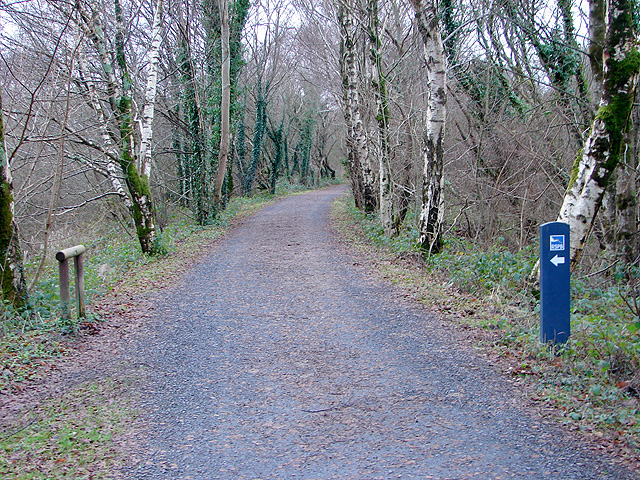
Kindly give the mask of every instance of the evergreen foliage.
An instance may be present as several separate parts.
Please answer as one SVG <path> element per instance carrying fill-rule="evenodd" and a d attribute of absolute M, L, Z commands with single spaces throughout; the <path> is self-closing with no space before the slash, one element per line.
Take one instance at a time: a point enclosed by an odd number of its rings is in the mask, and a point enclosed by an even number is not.
<path fill-rule="evenodd" d="M 257 86 L 256 99 L 256 112 L 254 126 L 253 145 L 251 154 L 251 158 L 244 181 L 244 194 L 249 196 L 252 192 L 257 170 L 262 152 L 262 143 L 266 129 L 267 115 L 266 111 L 267 101 L 265 97 L 265 93 L 268 89 L 268 85 L 265 89 L 259 81 Z"/>
<path fill-rule="evenodd" d="M 269 130 L 269 136 L 273 143 L 274 149 L 275 150 L 272 158 L 270 170 L 270 186 L 269 190 L 272 195 L 275 194 L 276 186 L 284 155 L 285 144 L 284 139 L 284 114 L 283 118 L 277 129 L 273 130 Z"/>

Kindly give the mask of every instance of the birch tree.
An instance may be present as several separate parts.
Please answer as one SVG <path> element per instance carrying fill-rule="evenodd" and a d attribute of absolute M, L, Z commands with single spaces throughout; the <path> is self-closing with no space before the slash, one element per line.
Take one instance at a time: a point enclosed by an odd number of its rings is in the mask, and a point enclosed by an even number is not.
<path fill-rule="evenodd" d="M 426 254 L 439 253 L 443 245 L 442 232 L 444 217 L 444 178 L 443 174 L 444 164 L 444 142 L 447 92 L 446 59 L 442 40 L 440 23 L 437 13 L 435 2 L 428 0 L 410 0 L 415 13 L 414 22 L 424 47 L 424 57 L 427 75 L 427 91 L 428 99 L 426 123 L 424 133 L 423 162 L 423 179 L 419 231 L 419 246 Z"/>
<path fill-rule="evenodd" d="M 346 143 L 347 141 L 348 159 L 352 185 L 356 206 L 366 212 L 373 212 L 377 207 L 377 198 L 375 186 L 375 178 L 370 165 L 368 144 L 362 117 L 362 106 L 359 91 L 360 79 L 357 61 L 357 40 L 359 32 L 358 24 L 355 18 L 356 4 L 355 0 L 340 0 L 338 11 L 338 20 L 340 28 L 341 44 L 340 66 L 342 78 L 344 113 L 347 130 Z"/>
<path fill-rule="evenodd" d="M 338 21 L 341 35 L 340 52 L 340 66 L 342 81 L 344 116 L 347 130 L 346 141 L 348 168 L 354 201 L 357 208 L 364 210 L 363 177 L 361 162 L 358 157 L 361 151 L 356 148 L 357 144 L 354 134 L 354 114 L 357 114 L 356 121 L 359 116 L 359 110 L 354 112 L 353 98 L 352 90 L 358 88 L 351 84 L 357 82 L 357 71 L 355 67 L 355 40 L 352 33 L 353 13 L 344 0 L 339 2 L 338 13 Z"/>
<path fill-rule="evenodd" d="M 157 84 L 162 23 L 163 0 L 157 1 L 154 11 L 148 60 L 149 64 L 141 118 L 138 122 L 134 101 L 134 84 L 126 45 L 128 34 L 120 0 L 114 0 L 113 7 L 115 23 L 114 42 L 114 51 L 110 52 L 108 47 L 107 32 L 97 4 L 77 1 L 75 6 L 79 13 L 79 23 L 90 43 L 103 75 L 107 96 L 104 100 L 97 97 L 95 85 L 89 79 L 88 62 L 82 61 L 80 82 L 84 85 L 88 101 L 93 107 L 102 125 L 104 151 L 108 154 L 113 147 L 117 152 L 112 161 L 108 161 L 106 170 L 93 162 L 96 171 L 111 176 L 114 187 L 119 184 L 118 175 L 113 167 L 116 162 L 128 191 L 127 205 L 130 211 L 143 253 L 152 254 L 156 252 L 156 234 L 155 217 L 149 181 L 152 168 L 152 131 Z M 109 106 L 110 112 L 105 111 L 103 103 Z"/>
<path fill-rule="evenodd" d="M 575 161 L 570 181 L 559 213 L 558 221 L 569 223 L 571 234 L 570 254 L 572 269 L 576 266 L 592 228 L 597 214 L 602 205 L 604 194 L 615 170 L 624 154 L 622 148 L 625 143 L 625 135 L 629 128 L 629 121 L 632 109 L 638 74 L 640 70 L 640 54 L 637 48 L 637 34 L 633 16 L 633 0 L 607 0 L 606 17 L 606 33 L 603 51 L 603 84 L 601 101 L 588 138 L 581 153 Z"/>
<path fill-rule="evenodd" d="M 143 167 L 137 159 L 136 142 L 134 127 L 133 92 L 133 84 L 127 61 L 125 50 L 125 29 L 122 8 L 119 0 L 114 0 L 116 27 L 115 43 L 116 49 L 116 63 L 120 71 L 121 81 L 121 89 L 117 103 L 116 118 L 120 128 L 120 166 L 125 176 L 125 180 L 131 196 L 133 205 L 131 211 L 143 253 L 154 253 L 155 225 L 149 180 L 149 176 L 143 173 Z"/>
<path fill-rule="evenodd" d="M 157 92 L 158 75 L 160 59 L 160 48 L 162 41 L 162 37 L 161 32 L 163 20 L 163 0 L 158 0 L 154 14 L 151 38 L 151 43 L 148 55 L 149 69 L 145 91 L 143 111 L 140 130 L 140 150 L 141 152 L 140 167 L 141 174 L 149 178 L 151 174 L 152 162 L 152 149 L 153 125 Z"/>

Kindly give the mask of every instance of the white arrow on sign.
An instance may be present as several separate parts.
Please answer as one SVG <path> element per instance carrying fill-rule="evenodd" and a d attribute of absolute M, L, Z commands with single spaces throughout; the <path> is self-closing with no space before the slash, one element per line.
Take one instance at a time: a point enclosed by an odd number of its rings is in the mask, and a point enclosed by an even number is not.
<path fill-rule="evenodd" d="M 564 264 L 565 262 L 565 257 L 561 257 L 561 256 L 556 255 L 550 260 L 556 267 L 560 264 Z"/>

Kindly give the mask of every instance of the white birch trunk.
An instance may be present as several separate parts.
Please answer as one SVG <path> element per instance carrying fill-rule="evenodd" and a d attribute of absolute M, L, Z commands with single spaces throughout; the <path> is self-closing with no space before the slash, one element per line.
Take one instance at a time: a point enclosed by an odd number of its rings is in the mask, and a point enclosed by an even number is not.
<path fill-rule="evenodd" d="M 162 38 L 161 32 L 163 19 L 163 0 L 158 0 L 154 16 L 151 39 L 151 45 L 149 51 L 149 72 L 147 78 L 145 93 L 145 104 L 144 104 L 140 130 L 140 155 L 141 161 L 140 170 L 140 174 L 145 176 L 150 177 L 152 164 L 152 143 L 154 112 L 157 89 L 158 72 L 160 60 L 159 55 Z"/>
<path fill-rule="evenodd" d="M 112 137 L 109 131 L 109 124 L 107 116 L 97 94 L 95 85 L 90 79 L 88 72 L 88 63 L 84 54 L 79 51 L 79 69 L 81 82 L 85 87 L 89 96 L 89 102 L 98 116 L 103 143 L 106 150 L 106 165 L 104 168 L 87 162 L 89 166 L 101 174 L 107 177 L 112 187 L 127 208 L 132 208 L 132 203 L 129 197 L 126 193 L 118 167 L 113 159 L 113 157 L 118 155 L 118 146 Z"/>
<path fill-rule="evenodd" d="M 104 29 L 99 16 L 93 8 L 89 13 L 81 7 L 84 2 L 78 2 L 78 8 L 81 19 L 79 25 L 87 37 L 89 37 L 93 43 L 100 60 L 100 64 L 106 77 L 108 100 L 113 111 L 117 110 L 117 104 L 116 97 L 120 95 L 114 67 L 109 53 L 106 46 Z"/>
<path fill-rule="evenodd" d="M 118 101 L 117 118 L 121 141 L 120 146 L 120 164 L 134 206 L 130 209 L 137 234 L 143 253 L 152 254 L 156 253 L 156 232 L 149 177 L 141 174 L 138 166 L 136 146 L 135 124 L 133 116 L 133 84 L 127 62 L 125 45 L 126 33 L 120 0 L 114 0 L 115 10 L 116 29 L 115 36 L 116 60 L 120 73 L 122 94 Z"/>
<path fill-rule="evenodd" d="M 629 122 L 640 64 L 640 55 L 636 47 L 632 15 L 632 0 L 609 0 L 607 11 L 607 32 L 603 55 L 604 59 L 604 80 L 602 97 L 599 109 L 580 157 L 577 161 L 557 220 L 569 224 L 571 233 L 570 256 L 572 268 L 576 266 L 582 253 L 598 212 L 601 207 L 606 188 L 616 167 L 620 161 L 621 151 Z"/>
<path fill-rule="evenodd" d="M 92 103 L 100 119 L 102 136 L 106 144 L 104 148 L 109 149 L 112 143 L 116 145 L 118 163 L 130 196 L 123 195 L 122 183 L 116 173 L 115 160 L 108 154 L 106 170 L 113 186 L 122 198 L 127 198 L 129 208 L 143 252 L 151 254 L 156 252 L 155 237 L 155 221 L 148 175 L 152 161 L 142 159 L 148 152 L 150 158 L 151 130 L 136 133 L 135 126 L 133 104 L 133 82 L 127 63 L 125 43 L 127 34 L 120 0 L 114 0 L 115 25 L 114 56 L 108 51 L 105 31 L 100 20 L 101 13 L 93 2 L 77 2 L 80 17 L 79 26 L 91 41 L 102 69 L 107 86 L 107 99 L 111 108 L 111 115 L 107 115 L 92 83 L 86 83 Z M 158 0 L 152 30 L 152 42 L 150 46 L 150 72 L 145 93 L 145 106 L 142 126 L 151 129 L 153 118 L 153 106 L 157 82 L 158 56 L 162 15 L 162 2 Z M 146 146 L 137 151 L 137 133 L 146 138 Z M 116 65 L 120 71 L 119 84 L 116 75 Z M 118 131 L 120 135 L 116 140 L 111 133 Z M 85 60 L 81 70 L 87 71 Z M 109 128 L 108 122 L 114 122 L 113 128 Z M 83 8 L 88 6 L 90 12 Z"/>
<path fill-rule="evenodd" d="M 597 213 L 601 206 L 606 184 L 601 177 L 608 177 L 608 170 L 600 166 L 602 162 L 598 160 L 598 156 L 594 151 L 594 145 L 602 138 L 606 137 L 605 124 L 597 118 L 593 125 L 591 133 L 584 147 L 577 174 L 575 179 L 566 192 L 557 220 L 568 224 L 571 232 L 570 243 L 570 255 L 572 268 L 576 265 L 584 247 L 587 238 L 592 228 Z"/>
<path fill-rule="evenodd" d="M 358 89 L 360 81 L 356 59 L 356 41 L 358 30 L 354 17 L 356 6 L 355 0 L 343 0 L 343 17 L 342 22 L 345 47 L 343 52 L 345 72 L 344 76 L 345 100 L 349 106 L 350 120 L 351 154 L 361 173 L 362 185 L 361 192 L 364 211 L 374 211 L 377 207 L 377 200 L 375 175 L 370 165 L 369 152 L 366 133 L 361 114 L 361 101 Z"/>
<path fill-rule="evenodd" d="M 351 96 L 349 91 L 350 77 L 350 63 L 355 55 L 355 48 L 350 32 L 352 21 L 352 15 L 344 1 L 340 1 L 338 9 L 338 19 L 340 30 L 341 41 L 340 50 L 340 67 L 343 91 L 343 108 L 346 126 L 347 127 L 346 144 L 348 155 L 348 164 L 352 190 L 356 207 L 360 209 L 364 209 L 364 202 L 362 192 L 363 188 L 362 186 L 363 182 L 360 164 L 356 159 L 355 150 L 355 141 L 353 133 L 353 107 L 351 103 Z"/>
<path fill-rule="evenodd" d="M 428 254 L 440 252 L 442 245 L 442 233 L 444 218 L 444 178 L 443 174 L 444 162 L 444 137 L 446 122 L 446 60 L 435 3 L 423 0 L 411 0 L 415 13 L 415 23 L 424 44 L 424 55 L 427 72 L 427 87 L 428 94 L 427 119 L 425 129 L 425 145 L 423 151 L 423 175 L 422 200 L 419 229 L 420 233 L 419 242 L 421 249 Z"/>

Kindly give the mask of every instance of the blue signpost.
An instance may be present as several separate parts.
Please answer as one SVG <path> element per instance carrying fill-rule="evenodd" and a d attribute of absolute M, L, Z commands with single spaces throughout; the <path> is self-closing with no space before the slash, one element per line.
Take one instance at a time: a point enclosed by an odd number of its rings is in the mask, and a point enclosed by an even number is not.
<path fill-rule="evenodd" d="M 541 342 L 565 343 L 568 339 L 570 334 L 570 266 L 569 243 L 569 226 L 561 222 L 551 222 L 540 226 L 540 283 L 541 305 Z"/>

